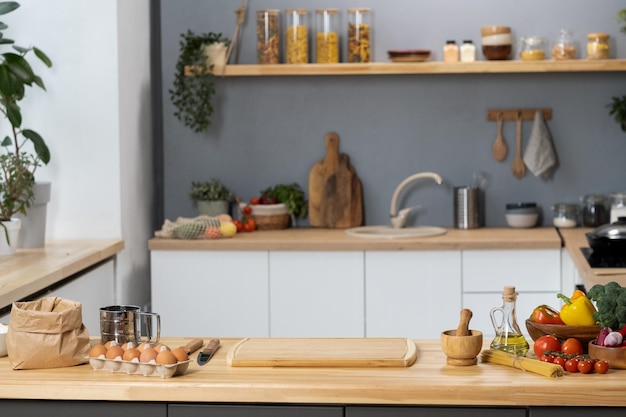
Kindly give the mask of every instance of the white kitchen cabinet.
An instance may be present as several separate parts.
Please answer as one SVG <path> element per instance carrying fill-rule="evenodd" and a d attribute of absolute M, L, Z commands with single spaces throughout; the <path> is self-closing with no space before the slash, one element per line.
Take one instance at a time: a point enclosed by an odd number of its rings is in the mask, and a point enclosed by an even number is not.
<path fill-rule="evenodd" d="M 491 308 L 503 306 L 502 291 L 505 286 L 514 286 L 519 294 L 516 303 L 516 314 L 519 326 L 523 333 L 527 334 L 524 322 L 528 318 L 535 307 L 542 304 L 549 304 L 556 308 L 561 305 L 555 295 L 562 291 L 561 285 L 561 249 L 542 249 L 538 250 L 462 250 L 463 276 L 463 307 L 472 309 L 473 317 L 469 327 L 484 332 L 486 336 L 493 336 L 495 332 L 489 315 Z"/>
<path fill-rule="evenodd" d="M 364 252 L 357 251 L 271 251 L 269 264 L 270 278 L 270 336 L 275 337 L 364 337 Z"/>
<path fill-rule="evenodd" d="M 456 329 L 459 321 L 461 306 L 461 251 L 382 251 L 378 252 L 368 251 L 366 255 L 365 281 L 366 309 L 366 337 L 377 337 L 439 338 L 441 331 L 448 329 Z"/>
<path fill-rule="evenodd" d="M 151 251 L 152 297 L 152 310 L 161 316 L 162 336 L 203 337 L 269 337 L 268 258 L 268 251 L 175 251 L 159 250 Z"/>

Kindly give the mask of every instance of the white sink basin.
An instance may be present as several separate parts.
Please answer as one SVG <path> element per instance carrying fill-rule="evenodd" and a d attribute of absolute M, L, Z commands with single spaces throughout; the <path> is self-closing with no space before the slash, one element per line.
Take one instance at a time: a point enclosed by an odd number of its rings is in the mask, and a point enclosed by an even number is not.
<path fill-rule="evenodd" d="M 347 229 L 345 232 L 349 236 L 361 238 L 380 239 L 416 238 L 435 236 L 444 234 L 447 232 L 445 228 L 428 226 L 421 226 L 402 228 L 393 228 L 389 226 L 379 225 L 381 226 L 365 226 Z"/>

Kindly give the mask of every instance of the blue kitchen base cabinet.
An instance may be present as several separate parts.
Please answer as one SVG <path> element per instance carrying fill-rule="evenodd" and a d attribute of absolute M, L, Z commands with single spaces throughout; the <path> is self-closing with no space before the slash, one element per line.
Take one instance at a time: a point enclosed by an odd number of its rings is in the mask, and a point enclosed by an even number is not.
<path fill-rule="evenodd" d="M 167 404 L 163 403 L 121 402 L 83 401 L 47 400 L 2 400 L 0 403 L 0 416 L 7 417 L 33 417 L 37 416 L 54 417 L 101 417 L 134 416 L 167 417 Z"/>
<path fill-rule="evenodd" d="M 170 404 L 168 408 L 168 417 L 344 417 L 344 406 L 313 406 L 279 405 L 211 405 L 189 404 Z"/>

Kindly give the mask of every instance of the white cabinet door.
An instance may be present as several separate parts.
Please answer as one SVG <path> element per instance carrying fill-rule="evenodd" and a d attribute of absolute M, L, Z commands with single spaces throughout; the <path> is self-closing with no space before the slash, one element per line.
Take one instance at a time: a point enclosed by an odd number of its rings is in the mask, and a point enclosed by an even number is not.
<path fill-rule="evenodd" d="M 161 316 L 162 336 L 193 337 L 265 337 L 269 336 L 268 315 L 268 252 L 264 251 L 151 251 L 151 262 L 152 310 Z"/>
<path fill-rule="evenodd" d="M 442 331 L 449 329 L 456 329 L 459 323 L 461 306 L 461 251 L 445 251 L 375 252 L 367 251 L 366 256 L 366 337 L 377 337 L 439 338 Z"/>
<path fill-rule="evenodd" d="M 364 337 L 364 286 L 363 282 L 364 268 L 364 252 L 280 251 L 271 251 L 270 256 L 270 333 L 271 337 Z"/>

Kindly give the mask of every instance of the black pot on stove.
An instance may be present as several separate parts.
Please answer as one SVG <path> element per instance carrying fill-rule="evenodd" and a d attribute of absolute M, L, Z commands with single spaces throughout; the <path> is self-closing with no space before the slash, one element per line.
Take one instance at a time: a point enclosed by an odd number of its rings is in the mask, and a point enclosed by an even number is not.
<path fill-rule="evenodd" d="M 626 217 L 619 217 L 616 222 L 603 225 L 586 234 L 586 237 L 590 247 L 593 249 L 594 253 L 601 254 L 626 256 Z"/>

